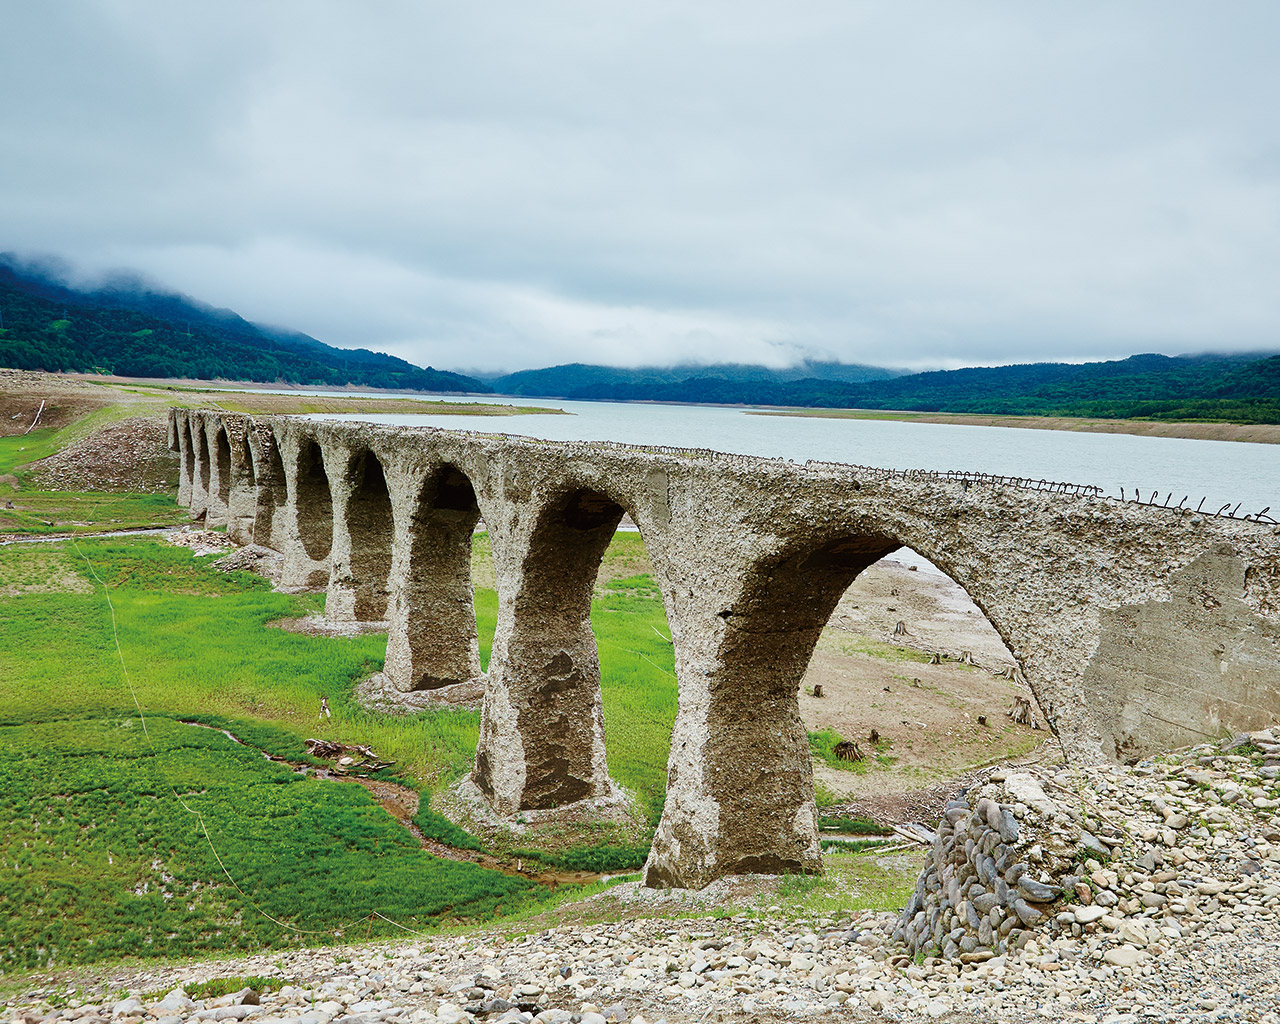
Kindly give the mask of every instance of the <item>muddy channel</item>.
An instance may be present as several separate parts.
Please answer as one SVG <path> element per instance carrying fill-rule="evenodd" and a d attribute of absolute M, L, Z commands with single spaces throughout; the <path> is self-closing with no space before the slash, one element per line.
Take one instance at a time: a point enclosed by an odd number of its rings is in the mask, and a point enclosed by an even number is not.
<path fill-rule="evenodd" d="M 413 820 L 419 810 L 419 793 L 404 785 L 390 781 L 337 773 L 332 769 L 295 761 L 272 754 L 244 741 L 226 729 L 188 720 L 179 720 L 180 724 L 217 731 L 239 745 L 258 751 L 266 760 L 287 765 L 299 774 L 339 784 L 355 784 L 368 791 L 380 807 L 415 837 L 424 851 L 442 859 L 470 863 L 552 887 L 564 885 L 583 885 L 610 878 L 616 875 L 553 868 L 539 863 L 526 862 L 519 858 L 502 858 L 478 851 L 455 848 L 425 835 Z"/>

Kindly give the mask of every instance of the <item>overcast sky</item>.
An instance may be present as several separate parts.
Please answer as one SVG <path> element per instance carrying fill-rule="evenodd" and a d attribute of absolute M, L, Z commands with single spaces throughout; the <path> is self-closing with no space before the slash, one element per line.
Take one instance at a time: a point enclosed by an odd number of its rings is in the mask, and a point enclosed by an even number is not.
<path fill-rule="evenodd" d="M 88 273 L 124 266 L 252 319 L 294 327 L 335 345 L 369 347 L 442 368 L 513 369 L 579 360 L 624 365 L 728 361 L 788 363 L 802 356 L 919 367 L 1187 352 L 1280 349 L 1280 3 L 1262 2 L 801 2 L 394 2 L 126 0 L 0 1 L 0 249 L 62 254 Z"/>

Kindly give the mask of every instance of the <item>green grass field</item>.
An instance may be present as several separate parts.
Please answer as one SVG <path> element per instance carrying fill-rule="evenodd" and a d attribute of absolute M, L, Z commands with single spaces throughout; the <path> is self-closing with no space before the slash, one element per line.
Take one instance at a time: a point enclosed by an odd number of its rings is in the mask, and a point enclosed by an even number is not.
<path fill-rule="evenodd" d="M 351 698 L 354 681 L 381 666 L 386 636 L 313 637 L 268 627 L 267 622 L 320 610 L 321 597 L 280 595 L 252 573 L 218 573 L 206 558 L 150 538 L 114 538 L 11 546 L 0 553 L 0 736 L 9 755 L 0 771 L 7 834 L 0 844 L 0 870 L 12 872 L 13 883 L 0 889 L 0 966 L 7 969 L 123 955 L 164 955 L 318 942 L 399 931 L 372 911 L 414 928 L 490 918 L 536 904 L 551 892 L 500 873 L 433 859 L 359 787 L 307 779 L 214 731 L 179 723 L 179 717 L 213 724 L 270 753 L 305 761 L 302 740 L 311 735 L 368 745 L 394 761 L 398 777 L 428 793 L 469 769 L 478 733 L 478 713 L 443 709 L 407 717 L 364 713 Z M 610 769 L 658 817 L 676 699 L 667 624 L 652 579 L 642 575 L 611 581 L 592 606 L 601 659 Z M 546 860 L 563 867 L 626 867 L 645 853 L 635 850 L 569 850 Z M 496 618 L 497 594 L 480 588 L 475 598 L 483 661 L 487 665 Z M 644 557 L 638 537 L 621 535 L 611 556 L 624 568 Z M 334 716 L 318 723 L 316 709 L 326 696 Z M 215 848 L 240 890 L 220 870 Z"/>

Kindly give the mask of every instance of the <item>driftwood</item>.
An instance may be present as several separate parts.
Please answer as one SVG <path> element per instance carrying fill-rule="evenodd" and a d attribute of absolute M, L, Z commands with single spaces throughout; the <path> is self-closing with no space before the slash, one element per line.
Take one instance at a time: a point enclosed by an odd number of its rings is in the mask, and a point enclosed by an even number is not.
<path fill-rule="evenodd" d="M 844 740 L 836 744 L 833 751 L 837 759 L 849 762 L 857 762 L 864 760 L 864 755 L 855 741 L 848 740 Z"/>
<path fill-rule="evenodd" d="M 374 772 L 395 764 L 394 760 L 383 760 L 367 746 L 356 744 L 344 744 L 334 741 L 312 738 L 308 738 L 304 743 L 308 753 L 317 758 L 336 762 L 332 770 L 338 774 Z"/>
<path fill-rule="evenodd" d="M 914 843 L 931 847 L 937 837 L 936 833 L 917 821 L 892 826 L 894 833 Z"/>

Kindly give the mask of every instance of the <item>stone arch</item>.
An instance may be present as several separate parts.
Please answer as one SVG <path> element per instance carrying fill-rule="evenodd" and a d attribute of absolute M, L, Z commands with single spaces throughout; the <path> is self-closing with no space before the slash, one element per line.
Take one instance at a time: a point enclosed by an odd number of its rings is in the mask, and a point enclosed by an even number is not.
<path fill-rule="evenodd" d="M 472 537 L 481 513 L 471 479 L 453 463 L 442 463 L 426 478 L 415 497 L 409 521 L 406 568 L 403 573 L 404 584 L 392 598 L 385 672 L 388 681 L 401 691 L 434 690 L 482 677 L 471 574 Z"/>
<path fill-rule="evenodd" d="M 278 510 L 288 502 L 288 485 L 280 450 L 273 432 L 265 429 L 260 435 L 262 448 L 261 465 L 256 471 L 257 497 L 253 528 L 253 544 L 274 548 L 279 545 L 275 533 L 277 526 L 276 517 Z"/>
<path fill-rule="evenodd" d="M 373 452 L 366 450 L 356 454 L 349 460 L 346 473 L 349 492 L 345 517 L 350 543 L 350 566 L 354 616 L 357 621 L 381 621 L 386 618 L 388 607 L 388 584 L 391 567 L 393 538 L 394 534 L 391 497 L 382 463 Z"/>
<path fill-rule="evenodd" d="M 811 757 L 798 699 L 800 685 L 821 633 L 846 590 L 865 569 L 905 545 L 936 562 L 945 560 L 926 544 L 908 545 L 895 529 L 833 529 L 782 533 L 781 541 L 740 569 L 732 599 L 691 614 L 684 623 L 685 644 L 695 631 L 702 660 L 695 672 L 681 671 L 681 709 L 673 739 L 666 808 L 644 876 L 648 885 L 700 887 L 727 873 L 821 871 Z M 1009 650 L 1015 650 L 977 596 L 974 600 Z M 713 816 L 717 827 L 709 829 L 704 823 Z"/>
<path fill-rule="evenodd" d="M 295 503 L 298 536 L 306 555 L 314 562 L 322 562 L 331 554 L 333 538 L 333 505 L 331 489 L 320 446 L 314 439 L 306 438 L 301 441 L 298 452 Z"/>
<path fill-rule="evenodd" d="M 473 781 L 499 812 L 555 807 L 585 799 L 611 796 L 616 791 L 607 773 L 599 660 L 590 620 L 590 603 L 600 562 L 624 513 L 624 506 L 598 488 L 568 486 L 541 504 L 521 566 L 521 581 L 510 604 L 500 604 L 498 629 L 492 654 Z"/>
<path fill-rule="evenodd" d="M 193 437 L 195 444 L 197 476 L 198 482 L 194 491 L 193 512 L 197 518 L 208 513 L 212 498 L 211 489 L 211 459 L 207 431 L 203 422 L 197 420 Z"/>
<path fill-rule="evenodd" d="M 212 444 L 210 448 L 211 462 L 209 505 L 208 517 L 210 521 L 227 523 L 232 486 L 232 470 L 231 447 L 225 424 L 219 419 L 216 423 Z"/>

